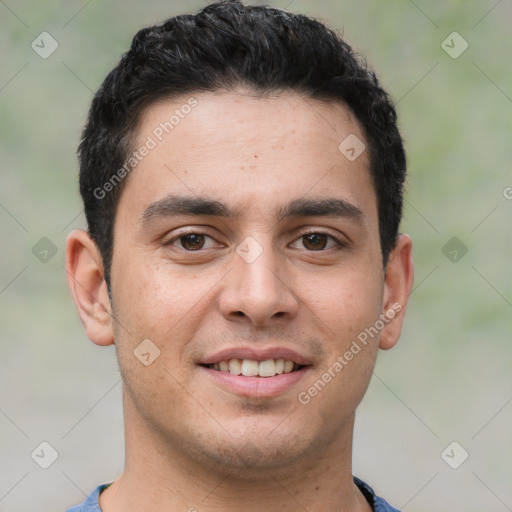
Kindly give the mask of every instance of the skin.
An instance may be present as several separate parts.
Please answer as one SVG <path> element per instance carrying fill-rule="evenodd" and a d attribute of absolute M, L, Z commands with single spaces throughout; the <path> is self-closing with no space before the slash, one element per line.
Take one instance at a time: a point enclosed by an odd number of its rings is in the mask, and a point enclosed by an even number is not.
<path fill-rule="evenodd" d="M 242 503 L 245 511 L 368 511 L 372 509 L 352 481 L 351 456 L 355 411 L 367 388 L 379 349 L 390 349 L 398 340 L 413 279 L 411 238 L 401 234 L 384 270 L 382 266 L 376 196 L 369 176 L 367 151 L 351 162 L 337 148 L 350 133 L 366 140 L 355 118 L 345 106 L 336 102 L 323 103 L 290 92 L 262 97 L 248 90 L 195 94 L 198 104 L 132 171 L 118 204 L 114 230 L 115 241 L 111 273 L 112 304 L 108 297 L 100 254 L 85 231 L 73 231 L 67 239 L 68 283 L 89 338 L 98 345 L 115 344 L 123 380 L 126 451 L 125 469 L 121 477 L 99 496 L 103 512 L 180 510 L 206 512 L 239 510 Z M 311 364 L 300 381 L 284 392 L 272 397 L 247 396 L 225 390 L 198 365 L 207 355 L 236 346 L 263 348 L 276 345 L 300 352 Z M 140 217 L 149 206 L 171 195 L 207 196 L 241 212 L 230 218 L 206 215 L 156 215 L 144 224 Z M 308 389 L 348 350 L 357 336 L 396 304 L 402 309 L 307 405 L 299 402 L 297 394 Z M 278 220 L 276 209 L 296 199 L 340 198 L 361 210 L 361 217 L 303 216 Z M 189 98 L 181 98 L 155 103 L 142 113 L 136 147 Z M 150 339 L 161 351 L 159 356 L 147 367 L 133 353 L 143 339 Z M 256 240 L 263 252 L 250 264 L 235 251 L 248 236 Z M 328 233 L 312 245 L 306 231 Z M 208 236 L 193 239 L 179 238 L 187 230 Z"/>

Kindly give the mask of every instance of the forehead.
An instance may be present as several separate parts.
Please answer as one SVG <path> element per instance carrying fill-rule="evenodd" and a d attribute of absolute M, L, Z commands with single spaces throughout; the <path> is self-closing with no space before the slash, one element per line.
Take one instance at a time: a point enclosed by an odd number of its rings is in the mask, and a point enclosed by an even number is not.
<path fill-rule="evenodd" d="M 219 91 L 188 95 L 151 104 L 141 115 L 134 150 L 144 154 L 130 175 L 124 195 L 128 196 L 132 206 L 140 212 L 151 203 L 170 194 L 198 195 L 216 200 L 223 198 L 223 203 L 240 212 L 251 213 L 258 209 L 262 212 L 277 211 L 276 204 L 284 206 L 292 200 L 311 194 L 315 196 L 337 196 L 362 209 L 360 203 L 376 201 L 369 172 L 369 162 L 363 133 L 353 113 L 342 102 L 316 100 L 291 92 L 263 96 L 250 91 Z M 354 154 L 346 153 L 347 145 L 361 154 L 356 158 L 350 158 Z"/>
<path fill-rule="evenodd" d="M 169 100 L 160 100 L 152 104 L 142 112 L 138 130 L 138 143 L 143 142 L 145 137 L 150 135 L 159 143 L 170 142 L 168 136 L 172 134 L 174 138 L 187 137 L 187 144 L 201 144 L 205 149 L 217 142 L 223 146 L 241 144 L 249 140 L 253 145 L 259 138 L 263 144 L 265 139 L 297 141 L 302 138 L 319 137 L 316 141 L 326 148 L 335 149 L 346 136 L 354 134 L 363 142 L 364 136 L 355 115 L 341 100 L 323 101 L 313 99 L 297 92 L 261 93 L 246 90 L 205 92 L 183 96 Z M 279 149 L 275 145 L 271 149 Z"/>

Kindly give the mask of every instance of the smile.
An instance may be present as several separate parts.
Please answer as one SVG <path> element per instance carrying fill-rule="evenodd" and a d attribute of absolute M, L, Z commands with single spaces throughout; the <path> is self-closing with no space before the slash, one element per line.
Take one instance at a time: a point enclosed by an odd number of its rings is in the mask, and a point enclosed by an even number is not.
<path fill-rule="evenodd" d="M 241 375 L 247 377 L 273 377 L 277 375 L 290 373 L 299 370 L 302 366 L 290 360 L 281 359 L 268 359 L 263 361 L 259 361 L 252 359 L 230 359 L 207 365 L 204 367 L 238 376 Z"/>

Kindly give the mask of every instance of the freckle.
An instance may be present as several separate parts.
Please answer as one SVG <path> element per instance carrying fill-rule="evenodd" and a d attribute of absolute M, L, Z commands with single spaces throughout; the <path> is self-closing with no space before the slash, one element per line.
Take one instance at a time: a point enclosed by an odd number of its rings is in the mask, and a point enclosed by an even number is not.
<path fill-rule="evenodd" d="M 315 491 L 317 491 L 321 488 L 319 486 L 315 486 Z"/>

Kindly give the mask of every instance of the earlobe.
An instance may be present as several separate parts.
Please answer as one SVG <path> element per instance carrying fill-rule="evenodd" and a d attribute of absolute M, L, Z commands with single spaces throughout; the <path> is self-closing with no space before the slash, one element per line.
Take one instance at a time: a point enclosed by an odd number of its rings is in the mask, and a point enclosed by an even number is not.
<path fill-rule="evenodd" d="M 412 241 L 410 237 L 404 233 L 398 236 L 396 245 L 390 255 L 386 268 L 383 301 L 383 309 L 382 314 L 385 318 L 385 325 L 381 332 L 380 342 L 379 347 L 384 350 L 390 349 L 397 343 L 401 333 L 405 311 L 410 293 L 412 288 L 414 276 L 412 256 Z"/>
<path fill-rule="evenodd" d="M 89 339 L 98 345 L 106 346 L 114 343 L 112 324 L 111 309 L 107 287 L 103 275 L 103 266 L 101 256 L 96 245 L 85 230 L 75 230 L 68 235 L 66 243 L 66 273 L 67 281 L 81 320 Z"/>

